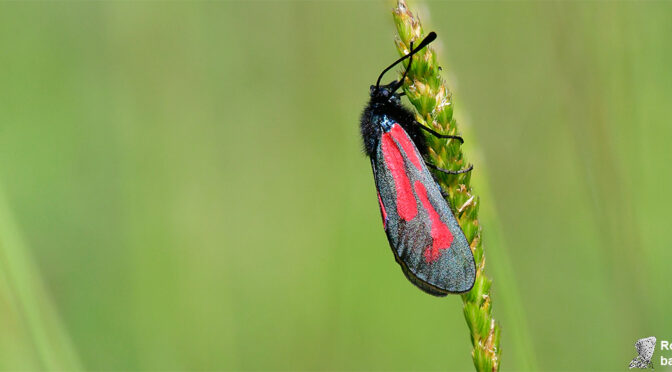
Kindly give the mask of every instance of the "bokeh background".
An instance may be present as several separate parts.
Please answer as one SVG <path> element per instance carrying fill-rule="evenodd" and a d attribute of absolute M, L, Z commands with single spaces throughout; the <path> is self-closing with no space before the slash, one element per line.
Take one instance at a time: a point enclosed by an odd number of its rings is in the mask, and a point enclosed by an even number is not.
<path fill-rule="evenodd" d="M 357 120 L 379 71 L 396 58 L 390 1 L 125 2 L 36 1 L 0 3 L 0 370 L 470 370 L 470 342 L 458 295 L 437 300 L 408 284 L 390 251 L 381 224 L 370 166 L 361 150 Z M 452 90 L 468 156 L 475 165 L 473 180 L 481 197 L 487 269 L 493 280 L 493 312 L 502 325 L 502 370 L 624 370 L 635 355 L 634 342 L 642 337 L 672 338 L 670 282 L 671 249 L 672 131 L 672 2 L 632 2 L 432 1 L 410 4 L 440 37 L 435 46 Z"/>

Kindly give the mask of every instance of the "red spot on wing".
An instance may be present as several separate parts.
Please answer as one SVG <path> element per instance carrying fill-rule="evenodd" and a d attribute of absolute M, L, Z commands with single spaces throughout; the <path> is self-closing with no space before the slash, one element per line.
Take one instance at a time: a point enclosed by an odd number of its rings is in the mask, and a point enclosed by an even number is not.
<path fill-rule="evenodd" d="M 415 198 L 412 191 L 410 182 L 405 169 L 404 159 L 391 134 L 388 132 L 382 134 L 381 141 L 381 147 L 385 162 L 394 180 L 397 199 L 397 212 L 402 219 L 406 221 L 411 221 L 417 214 L 417 206 Z"/>
<path fill-rule="evenodd" d="M 427 195 L 427 191 L 424 185 L 419 181 L 415 181 L 414 184 L 415 192 L 424 208 L 428 213 L 431 223 L 431 235 L 433 242 L 431 247 L 427 247 L 424 253 L 424 257 L 427 263 L 431 263 L 439 259 L 441 255 L 441 251 L 449 248 L 453 240 L 453 236 L 448 227 L 441 220 L 439 215 L 429 201 Z"/>
<path fill-rule="evenodd" d="M 383 219 L 383 225 L 384 229 L 386 228 L 387 216 L 387 214 L 385 208 L 383 204 L 379 192 L 378 195 L 378 199 L 382 215 Z"/>
<path fill-rule="evenodd" d="M 394 124 L 389 132 L 390 132 L 392 136 L 402 147 L 407 156 L 410 160 L 416 167 L 419 170 L 421 170 L 421 165 L 416 149 L 415 145 L 400 125 Z"/>

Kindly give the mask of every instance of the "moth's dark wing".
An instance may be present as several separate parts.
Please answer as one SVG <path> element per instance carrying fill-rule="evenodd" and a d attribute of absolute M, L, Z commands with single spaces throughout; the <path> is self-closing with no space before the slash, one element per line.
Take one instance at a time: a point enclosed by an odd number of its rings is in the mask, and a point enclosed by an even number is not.
<path fill-rule="evenodd" d="M 443 296 L 449 293 L 461 293 L 472 289 L 475 277 L 475 265 L 472 253 L 464 234 L 418 151 L 406 133 L 399 125 L 395 124 L 390 131 L 383 133 L 376 150 L 375 156 L 371 160 L 375 178 L 380 197 L 381 207 L 386 213 L 385 230 L 393 252 L 397 261 L 410 281 L 423 290 L 433 295 Z M 408 182 L 403 180 L 404 174 Z"/>

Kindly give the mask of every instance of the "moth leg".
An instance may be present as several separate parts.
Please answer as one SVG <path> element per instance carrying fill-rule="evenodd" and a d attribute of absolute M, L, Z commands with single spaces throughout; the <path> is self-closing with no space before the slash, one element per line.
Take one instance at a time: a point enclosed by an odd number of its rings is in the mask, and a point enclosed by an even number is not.
<path fill-rule="evenodd" d="M 465 142 L 461 136 L 453 135 L 447 135 L 441 134 L 437 132 L 432 129 L 425 126 L 415 121 L 415 125 L 433 135 L 438 138 L 447 138 L 459 140 L 461 144 Z"/>
<path fill-rule="evenodd" d="M 457 174 L 461 174 L 469 172 L 474 169 L 473 168 L 473 164 L 470 164 L 467 168 L 455 171 L 441 168 L 429 162 L 425 159 L 424 159 L 427 166 L 435 170 L 448 174 L 453 174 L 453 175 Z"/>

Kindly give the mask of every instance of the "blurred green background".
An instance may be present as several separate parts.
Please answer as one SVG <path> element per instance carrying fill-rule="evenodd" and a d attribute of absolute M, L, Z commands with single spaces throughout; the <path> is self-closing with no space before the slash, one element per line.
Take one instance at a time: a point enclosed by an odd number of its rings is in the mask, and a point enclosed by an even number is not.
<path fill-rule="evenodd" d="M 471 369 L 470 342 L 458 295 L 438 300 L 412 287 L 395 263 L 382 230 L 370 166 L 361 149 L 357 120 L 379 71 L 396 58 L 390 1 L 208 2 L 40 1 L 0 3 L 0 368 L 6 370 L 406 370 Z M 420 13 L 426 29 L 438 32 L 437 51 L 454 96 L 468 156 L 475 163 L 474 182 L 481 197 L 487 269 L 493 280 L 493 312 L 502 325 L 502 369 L 623 370 L 636 354 L 633 344 L 640 337 L 672 338 L 670 279 L 672 236 L 670 229 L 672 138 L 672 2 L 444 2 L 410 3 Z"/>

